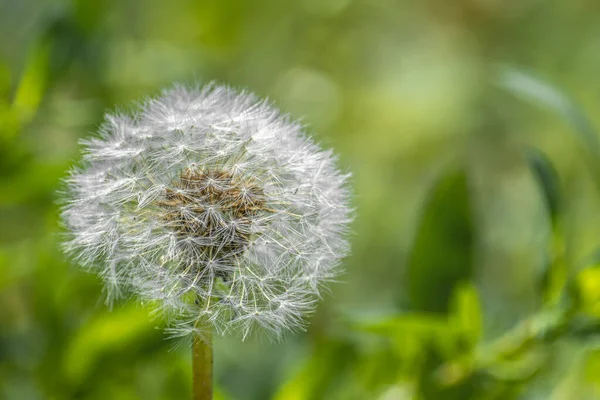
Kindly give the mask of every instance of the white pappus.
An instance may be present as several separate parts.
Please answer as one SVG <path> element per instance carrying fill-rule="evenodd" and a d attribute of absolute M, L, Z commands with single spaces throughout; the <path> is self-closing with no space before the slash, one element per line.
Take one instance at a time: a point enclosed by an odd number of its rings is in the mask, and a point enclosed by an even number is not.
<path fill-rule="evenodd" d="M 348 174 L 339 172 L 332 151 L 324 151 L 304 134 L 303 127 L 252 94 L 213 84 L 200 88 L 191 88 L 175 85 L 156 98 L 144 101 L 135 116 L 108 114 L 96 137 L 82 141 L 84 155 L 81 166 L 74 168 L 67 179 L 62 219 L 67 231 L 65 249 L 80 265 L 99 274 L 103 279 L 110 297 L 133 292 L 142 300 L 151 302 L 168 317 L 174 334 L 185 335 L 194 331 L 200 318 L 211 324 L 218 333 L 238 332 L 244 337 L 259 327 L 278 337 L 283 331 L 304 328 L 305 315 L 313 310 L 323 284 L 335 276 L 341 259 L 348 253 L 347 230 L 353 216 L 349 204 Z"/>

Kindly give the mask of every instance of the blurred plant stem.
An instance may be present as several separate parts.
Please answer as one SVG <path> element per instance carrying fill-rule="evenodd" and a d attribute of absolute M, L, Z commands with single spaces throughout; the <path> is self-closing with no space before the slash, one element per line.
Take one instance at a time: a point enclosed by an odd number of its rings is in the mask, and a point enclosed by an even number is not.
<path fill-rule="evenodd" d="M 193 334 L 192 359 L 193 379 L 193 400 L 213 400 L 213 358 L 212 331 L 210 326 L 198 326 L 202 323 L 197 324 L 198 331 Z"/>

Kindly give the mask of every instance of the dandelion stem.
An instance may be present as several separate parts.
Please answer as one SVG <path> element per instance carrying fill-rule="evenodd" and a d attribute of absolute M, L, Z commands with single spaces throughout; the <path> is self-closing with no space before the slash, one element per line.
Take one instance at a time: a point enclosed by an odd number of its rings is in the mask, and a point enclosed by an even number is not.
<path fill-rule="evenodd" d="M 213 361 L 212 332 L 210 326 L 206 326 L 205 329 L 201 329 L 193 334 L 192 362 L 193 380 L 193 400 L 213 400 Z M 203 324 L 199 320 L 198 325 Z"/>

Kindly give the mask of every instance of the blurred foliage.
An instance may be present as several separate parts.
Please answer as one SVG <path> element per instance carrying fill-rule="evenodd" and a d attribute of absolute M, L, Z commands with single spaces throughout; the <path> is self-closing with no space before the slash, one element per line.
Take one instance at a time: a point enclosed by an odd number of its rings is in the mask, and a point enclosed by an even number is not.
<path fill-rule="evenodd" d="M 589 0 L 558 1 L 442 0 L 201 0 L 105 0 L 0 0 L 0 167 L 0 399 L 177 399 L 191 397 L 189 344 L 167 338 L 145 308 L 133 300 L 109 307 L 103 304 L 100 280 L 68 264 L 60 251 L 57 191 L 69 165 L 78 159 L 77 140 L 98 128 L 105 108 L 128 107 L 137 97 L 155 93 L 175 80 L 189 83 L 215 80 L 246 88 L 275 100 L 286 111 L 303 120 L 322 143 L 340 153 L 343 166 L 353 171 L 357 219 L 353 227 L 353 255 L 345 261 L 346 273 L 323 302 L 305 334 L 285 337 L 283 342 L 216 340 L 216 379 L 219 399 L 334 400 L 474 399 L 563 400 L 600 399 L 600 179 L 600 79 L 600 2 Z"/>

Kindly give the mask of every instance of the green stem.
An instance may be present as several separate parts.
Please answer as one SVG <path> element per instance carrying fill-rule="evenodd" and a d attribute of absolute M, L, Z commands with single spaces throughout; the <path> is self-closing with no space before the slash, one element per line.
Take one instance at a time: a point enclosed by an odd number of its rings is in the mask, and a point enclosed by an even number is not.
<path fill-rule="evenodd" d="M 202 329 L 200 333 L 194 333 L 193 339 L 192 358 L 193 380 L 193 400 L 213 400 L 213 361 L 212 332 L 209 326 L 205 329 Z"/>

